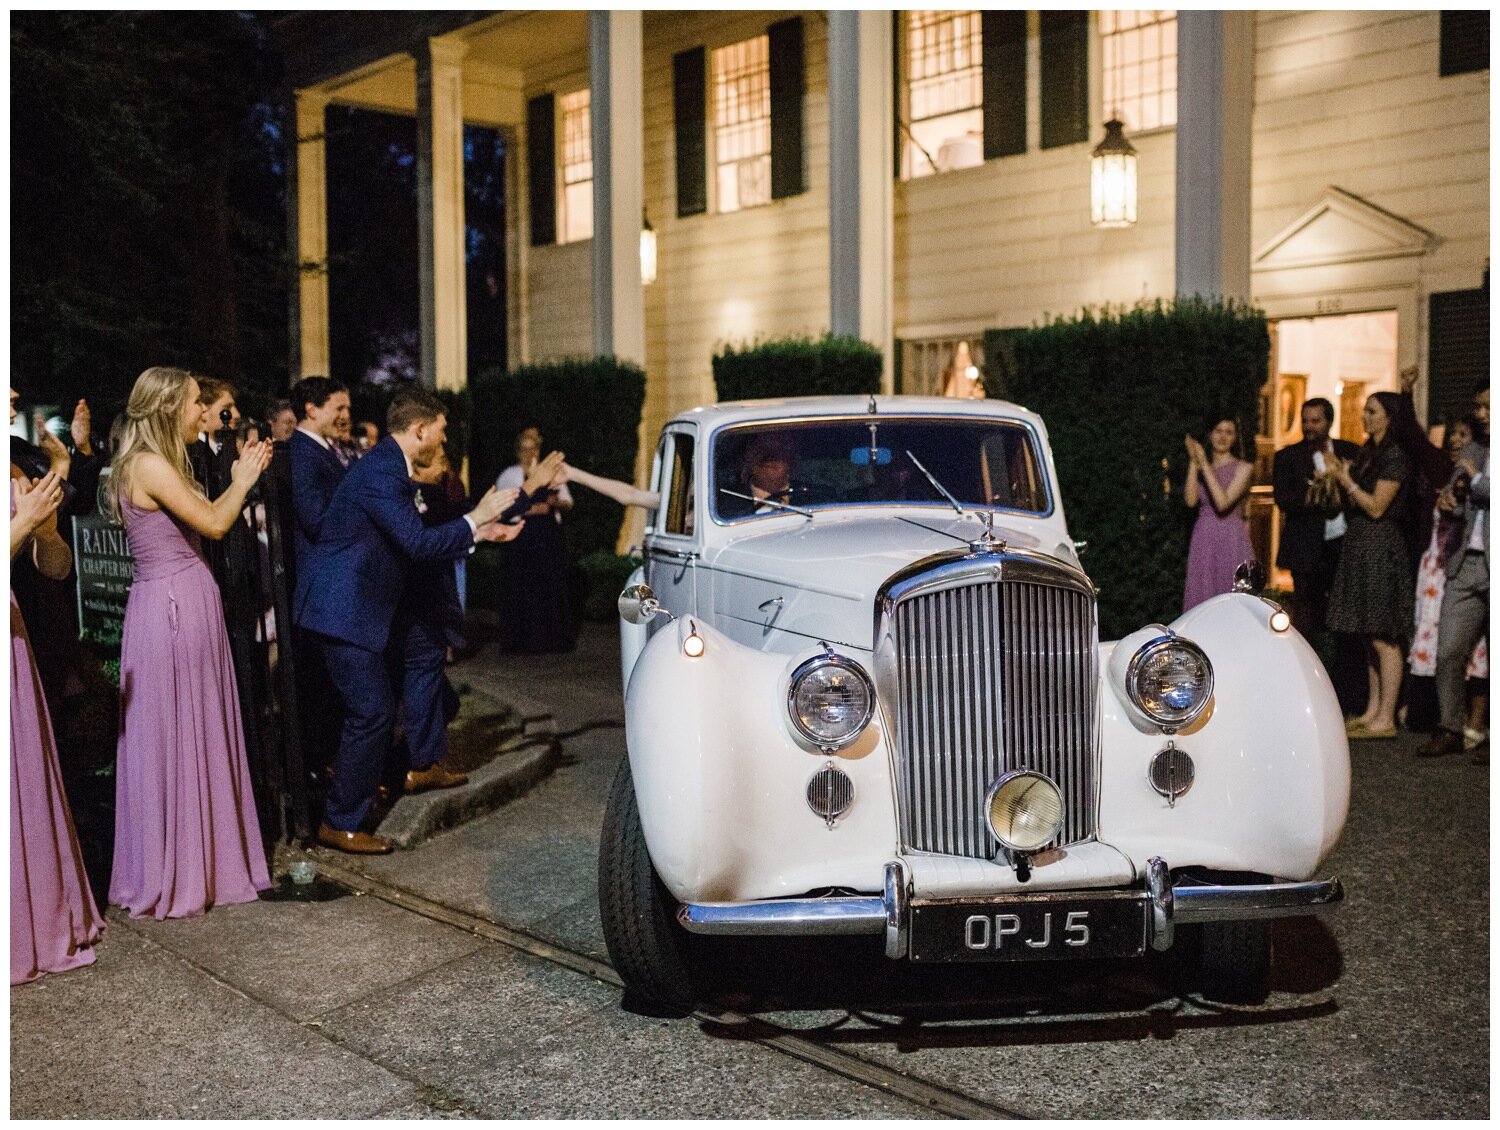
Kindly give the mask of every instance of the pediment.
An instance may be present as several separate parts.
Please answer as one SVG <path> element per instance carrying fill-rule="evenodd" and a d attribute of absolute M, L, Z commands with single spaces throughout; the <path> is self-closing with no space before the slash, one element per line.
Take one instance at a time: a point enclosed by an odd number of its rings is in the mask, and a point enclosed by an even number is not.
<path fill-rule="evenodd" d="M 1254 271 L 1332 265 L 1424 255 L 1438 243 L 1436 235 L 1335 186 L 1329 186 L 1317 203 L 1263 246 L 1255 256 Z"/>

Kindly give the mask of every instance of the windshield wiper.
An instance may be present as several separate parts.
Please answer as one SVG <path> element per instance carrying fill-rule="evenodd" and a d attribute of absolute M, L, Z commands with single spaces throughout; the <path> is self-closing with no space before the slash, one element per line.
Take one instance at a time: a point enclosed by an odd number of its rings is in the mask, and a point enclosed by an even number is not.
<path fill-rule="evenodd" d="M 799 514 L 811 520 L 814 516 L 813 512 L 808 509 L 783 503 L 767 498 L 759 498 L 729 489 L 720 487 L 721 493 L 754 503 L 757 507 L 763 505 Z"/>
<path fill-rule="evenodd" d="M 958 501 L 922 464 L 909 449 L 904 452 L 927 479 L 932 486 L 951 504 L 960 518 L 966 517 L 966 512 L 963 507 Z"/>

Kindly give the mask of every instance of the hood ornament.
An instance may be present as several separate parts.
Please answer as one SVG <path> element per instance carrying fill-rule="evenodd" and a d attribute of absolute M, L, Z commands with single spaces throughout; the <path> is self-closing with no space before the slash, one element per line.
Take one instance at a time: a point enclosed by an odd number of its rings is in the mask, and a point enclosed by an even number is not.
<path fill-rule="evenodd" d="M 982 522 L 984 529 L 978 540 L 969 543 L 971 550 L 977 553 L 1003 553 L 1008 546 L 1004 539 L 996 536 L 993 529 L 994 512 L 987 510 L 977 510 L 971 512 Z"/>

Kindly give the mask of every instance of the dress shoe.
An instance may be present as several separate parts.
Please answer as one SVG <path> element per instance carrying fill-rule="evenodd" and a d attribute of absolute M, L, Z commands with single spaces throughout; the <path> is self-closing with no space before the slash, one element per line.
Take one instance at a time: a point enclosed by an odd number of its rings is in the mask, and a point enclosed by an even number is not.
<path fill-rule="evenodd" d="M 1352 740 L 1370 740 L 1395 738 L 1399 732 L 1395 726 L 1377 729 L 1365 728 L 1347 730 L 1347 737 Z"/>
<path fill-rule="evenodd" d="M 325 823 L 319 826 L 316 837 L 317 841 L 322 845 L 349 853 L 373 855 L 390 853 L 394 846 L 388 841 L 380 837 L 360 831 L 343 831 L 332 828 Z"/>
<path fill-rule="evenodd" d="M 1447 729 L 1439 728 L 1432 735 L 1416 752 L 1418 758 L 1433 758 L 1464 752 L 1464 741 L 1461 735 Z"/>
<path fill-rule="evenodd" d="M 411 770 L 406 774 L 404 790 L 407 795 L 438 789 L 452 788 L 467 783 L 468 779 L 467 774 L 450 772 L 440 763 L 436 763 L 426 768 L 419 770 Z"/>

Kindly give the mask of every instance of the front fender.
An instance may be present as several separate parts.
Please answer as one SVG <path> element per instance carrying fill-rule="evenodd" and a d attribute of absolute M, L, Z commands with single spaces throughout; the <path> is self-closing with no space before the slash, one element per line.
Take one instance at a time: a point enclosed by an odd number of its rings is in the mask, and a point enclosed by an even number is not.
<path fill-rule="evenodd" d="M 1192 787 L 1172 805 L 1152 788 L 1146 775 L 1151 758 L 1169 741 L 1159 730 L 1140 724 L 1112 679 L 1106 677 L 1101 692 L 1101 772 L 1099 838 L 1129 854 L 1141 874 L 1150 855 L 1162 856 L 1173 868 L 1191 865 L 1222 870 L 1257 872 L 1285 879 L 1310 879 L 1338 841 L 1347 816 L 1350 784 L 1348 744 L 1337 698 L 1319 657 L 1296 630 L 1277 633 L 1268 624 L 1274 605 L 1247 594 L 1226 594 L 1194 607 L 1171 625 L 1172 630 L 1203 648 L 1214 668 L 1215 686 L 1211 706 L 1194 724 L 1170 739 L 1194 761 L 1196 774 Z M 1107 670 L 1113 644 L 1101 647 L 1101 670 Z"/>
<path fill-rule="evenodd" d="M 650 858 L 666 886 L 682 902 L 702 902 L 794 896 L 826 886 L 877 892 L 898 840 L 888 755 L 879 710 L 856 744 L 831 756 L 802 747 L 792 736 L 785 709 L 791 670 L 819 649 L 811 647 L 792 655 L 764 653 L 738 643 L 703 622 L 682 617 L 658 630 L 639 654 L 627 690 L 626 737 L 639 810 Z M 851 776 L 855 800 L 831 829 L 807 805 L 808 780 L 830 759 Z M 687 656 L 682 643 L 693 630 L 703 639 L 703 655 Z M 845 653 L 868 667 L 868 655 Z"/>

